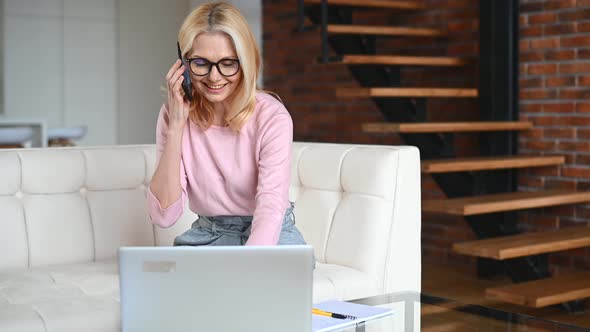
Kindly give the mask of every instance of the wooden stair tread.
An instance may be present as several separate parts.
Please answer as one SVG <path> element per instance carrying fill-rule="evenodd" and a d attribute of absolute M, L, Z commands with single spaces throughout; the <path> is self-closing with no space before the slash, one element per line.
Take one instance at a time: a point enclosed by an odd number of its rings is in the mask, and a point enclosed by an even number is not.
<path fill-rule="evenodd" d="M 448 34 L 446 31 L 428 28 L 397 27 L 385 26 L 357 25 L 347 25 L 331 24 L 327 26 L 327 32 L 331 34 L 355 34 L 378 35 L 392 36 L 435 37 L 447 36 Z"/>
<path fill-rule="evenodd" d="M 424 66 L 464 66 L 473 63 L 473 62 L 463 58 L 457 57 L 442 57 L 420 56 L 381 55 L 342 55 L 342 61 L 336 63 L 350 65 L 401 65 Z"/>
<path fill-rule="evenodd" d="M 581 192 L 562 190 L 546 190 L 548 191 L 526 192 L 515 192 L 457 198 L 432 200 L 423 200 L 422 205 L 422 211 L 463 216 L 527 209 L 558 205 L 590 202 L 590 192 Z"/>
<path fill-rule="evenodd" d="M 473 98 L 478 96 L 478 92 L 477 89 L 465 88 L 401 88 L 379 87 L 374 87 L 372 88 L 340 88 L 336 89 L 336 95 L 343 98 L 364 97 L 453 97 L 457 98 L 462 97 L 469 97 Z"/>
<path fill-rule="evenodd" d="M 366 123 L 362 125 L 363 132 L 370 133 L 429 133 L 452 132 L 494 131 L 511 130 L 524 130 L 532 128 L 533 123 L 526 121 L 504 121 L 498 122 L 486 121 L 484 122 L 455 122 L 421 123 Z"/>
<path fill-rule="evenodd" d="M 590 297 L 590 271 L 583 271 L 555 277 L 514 284 L 486 289 L 486 297 L 520 305 L 536 308 L 545 307 L 551 305 L 584 298 Z"/>
<path fill-rule="evenodd" d="M 553 231 L 529 233 L 507 236 L 484 239 L 453 244 L 453 250 L 458 253 L 466 255 L 489 258 L 499 260 L 560 251 L 588 246 L 590 245 L 590 227 L 572 227 Z"/>
<path fill-rule="evenodd" d="M 426 6 L 424 4 L 414 1 L 403 1 L 381 0 L 327 0 L 328 5 L 354 6 L 355 7 L 365 7 L 394 9 L 411 10 L 417 10 L 426 9 Z M 320 4 L 322 0 L 305 0 L 305 4 Z"/>
<path fill-rule="evenodd" d="M 537 167 L 557 165 L 561 165 L 565 163 L 565 156 L 517 156 L 509 155 L 507 156 L 479 157 L 428 160 L 421 160 L 421 167 L 423 173 L 442 173 L 449 172 L 470 171 L 489 170 L 514 168 Z"/>

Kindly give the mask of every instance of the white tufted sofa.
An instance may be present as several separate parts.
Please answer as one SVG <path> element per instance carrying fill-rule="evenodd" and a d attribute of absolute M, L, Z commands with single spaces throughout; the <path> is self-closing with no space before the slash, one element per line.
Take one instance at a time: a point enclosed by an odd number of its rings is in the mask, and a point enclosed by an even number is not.
<path fill-rule="evenodd" d="M 155 166 L 155 145 L 101 147 L 0 150 L 0 332 L 120 331 L 117 251 L 120 246 L 166 246 L 171 244 L 174 237 L 188 228 L 196 216 L 188 211 L 175 226 L 165 230 L 152 226 L 146 213 L 146 190 Z M 293 146 L 291 199 L 295 201 L 296 223 L 308 242 L 314 246 L 317 263 L 314 278 L 314 301 L 332 298 L 352 299 L 390 292 L 409 290 L 419 291 L 421 275 L 420 244 L 420 171 L 418 149 L 405 146 L 363 146 L 296 142 Z"/>

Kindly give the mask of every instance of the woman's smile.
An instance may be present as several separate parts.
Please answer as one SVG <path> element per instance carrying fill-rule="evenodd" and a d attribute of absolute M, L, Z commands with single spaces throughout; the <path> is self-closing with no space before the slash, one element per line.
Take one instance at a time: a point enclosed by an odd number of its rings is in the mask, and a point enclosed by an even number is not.
<path fill-rule="evenodd" d="M 218 93 L 222 91 L 229 83 L 219 84 L 212 84 L 203 82 L 203 83 L 207 88 L 207 90 L 211 93 Z"/>

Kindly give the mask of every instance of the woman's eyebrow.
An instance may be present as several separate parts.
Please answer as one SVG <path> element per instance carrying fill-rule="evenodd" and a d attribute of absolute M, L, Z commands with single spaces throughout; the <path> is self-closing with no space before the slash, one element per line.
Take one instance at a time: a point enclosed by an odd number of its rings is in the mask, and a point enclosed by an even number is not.
<path fill-rule="evenodd" d="M 206 60 L 210 62 L 212 62 L 212 61 L 205 57 L 201 56 L 197 54 L 194 54 L 188 57 L 188 58 L 192 59 L 196 58 L 200 58 Z M 234 60 L 239 58 L 236 56 L 226 56 L 221 58 L 220 57 L 219 61 L 224 60 L 230 59 Z"/>

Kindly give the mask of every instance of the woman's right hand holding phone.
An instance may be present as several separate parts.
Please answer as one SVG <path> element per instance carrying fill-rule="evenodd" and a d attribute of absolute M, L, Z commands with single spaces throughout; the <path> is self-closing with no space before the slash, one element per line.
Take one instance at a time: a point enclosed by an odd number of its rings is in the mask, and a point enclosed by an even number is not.
<path fill-rule="evenodd" d="M 190 108 L 189 102 L 185 100 L 184 92 L 182 87 L 182 83 L 184 80 L 183 73 L 186 68 L 182 64 L 180 60 L 177 60 L 172 66 L 166 76 L 168 95 L 168 101 L 169 121 L 168 125 L 170 130 L 182 132 L 187 122 Z"/>

